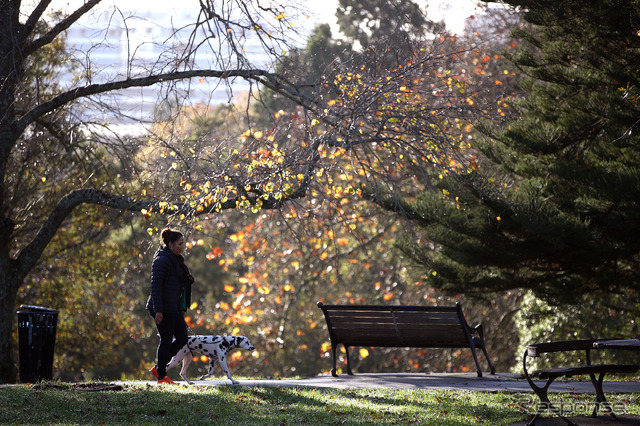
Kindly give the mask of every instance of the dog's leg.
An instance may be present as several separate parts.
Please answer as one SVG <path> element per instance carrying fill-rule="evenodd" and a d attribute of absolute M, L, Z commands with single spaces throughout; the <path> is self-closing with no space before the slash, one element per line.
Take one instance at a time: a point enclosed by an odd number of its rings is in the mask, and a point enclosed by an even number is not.
<path fill-rule="evenodd" d="M 225 372 L 229 380 L 234 384 L 239 384 L 239 382 L 234 379 L 233 378 L 227 365 L 226 358 L 226 356 L 223 356 L 219 357 L 219 362 L 223 371 Z"/>
<path fill-rule="evenodd" d="M 208 372 L 200 377 L 200 380 L 203 380 L 207 378 L 212 376 L 216 359 L 215 357 L 210 356 L 209 359 L 209 365 Z"/>
<path fill-rule="evenodd" d="M 188 345 L 186 345 L 181 349 L 179 350 L 177 354 L 173 357 L 167 365 L 166 368 L 167 371 L 175 366 L 184 358 L 186 354 L 189 350 Z"/>
<path fill-rule="evenodd" d="M 186 373 L 188 367 L 192 361 L 192 357 L 189 353 L 189 355 L 184 357 L 182 361 L 182 368 L 180 372 L 180 376 L 189 384 L 194 384 L 188 378 Z"/>

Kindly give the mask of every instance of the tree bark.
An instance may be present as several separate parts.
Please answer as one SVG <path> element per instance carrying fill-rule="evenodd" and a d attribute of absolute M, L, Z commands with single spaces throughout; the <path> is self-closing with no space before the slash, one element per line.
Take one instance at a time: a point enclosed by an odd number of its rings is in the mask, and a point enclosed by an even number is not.
<path fill-rule="evenodd" d="M 12 334 L 13 328 L 16 323 L 15 307 L 17 291 L 21 283 L 23 278 L 17 274 L 16 262 L 9 257 L 7 247 L 3 245 L 0 257 L 0 291 L 0 361 L 0 384 L 9 383 L 15 383 L 17 371 L 13 355 L 13 341 Z"/>

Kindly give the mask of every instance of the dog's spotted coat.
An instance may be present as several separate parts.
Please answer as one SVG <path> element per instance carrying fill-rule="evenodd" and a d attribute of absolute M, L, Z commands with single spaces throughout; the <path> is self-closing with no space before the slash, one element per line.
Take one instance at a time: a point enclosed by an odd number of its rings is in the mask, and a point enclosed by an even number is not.
<path fill-rule="evenodd" d="M 230 351 L 237 348 L 245 349 L 251 351 L 256 350 L 247 337 L 240 336 L 198 335 L 200 336 L 190 336 L 187 343 L 171 360 L 167 366 L 167 371 L 182 361 L 182 368 L 179 375 L 190 384 L 193 383 L 187 378 L 186 371 L 192 360 L 191 352 L 197 352 L 209 357 L 209 366 L 208 373 L 200 377 L 201 381 L 213 375 L 214 362 L 218 360 L 221 367 L 233 384 L 239 384 L 232 376 L 227 365 L 227 358 Z"/>

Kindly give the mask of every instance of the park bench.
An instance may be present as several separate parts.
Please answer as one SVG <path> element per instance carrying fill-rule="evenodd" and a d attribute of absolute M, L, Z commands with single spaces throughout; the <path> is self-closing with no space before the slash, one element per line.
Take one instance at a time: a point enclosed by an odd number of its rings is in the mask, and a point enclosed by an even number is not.
<path fill-rule="evenodd" d="M 525 377 L 532 389 L 540 399 L 536 414 L 526 425 L 534 425 L 537 418 L 548 409 L 571 425 L 575 424 L 562 415 L 563 411 L 551 403 L 548 397 L 548 389 L 552 382 L 559 377 L 570 377 L 582 375 L 589 375 L 596 392 L 596 401 L 592 415 L 595 418 L 601 405 L 604 412 L 608 412 L 615 419 L 615 414 L 606 399 L 603 390 L 603 379 L 606 374 L 616 374 L 633 373 L 639 370 L 639 365 L 611 364 L 591 364 L 591 352 L 594 348 L 594 343 L 602 340 L 588 340 L 560 341 L 532 344 L 528 345 L 523 356 L 523 365 Z M 584 364 L 553 368 L 540 369 L 529 373 L 526 365 L 528 357 L 539 357 L 545 354 L 557 352 L 573 352 L 585 350 Z M 548 381 L 541 387 L 533 382 L 533 378 L 537 378 Z"/>
<path fill-rule="evenodd" d="M 333 361 L 332 375 L 336 377 L 336 351 L 339 344 L 343 344 L 346 352 L 347 366 L 347 374 L 352 375 L 348 347 L 400 347 L 423 348 L 470 348 L 477 368 L 477 377 L 483 377 L 476 353 L 476 348 L 482 349 L 490 368 L 491 374 L 496 373 L 487 353 L 482 325 L 470 327 L 466 321 L 459 302 L 454 306 L 412 306 L 390 305 L 328 305 L 318 302 L 318 306 L 324 313 L 330 338 Z"/>

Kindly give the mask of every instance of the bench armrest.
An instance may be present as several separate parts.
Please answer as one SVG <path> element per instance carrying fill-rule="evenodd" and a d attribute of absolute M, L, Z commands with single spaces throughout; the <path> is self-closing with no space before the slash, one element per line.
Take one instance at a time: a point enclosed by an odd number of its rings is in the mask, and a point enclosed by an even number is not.
<path fill-rule="evenodd" d="M 476 334 L 480 337 L 481 341 L 484 341 L 484 335 L 483 326 L 482 324 L 478 324 L 473 327 L 469 327 L 469 330 L 472 335 L 475 334 Z"/>

